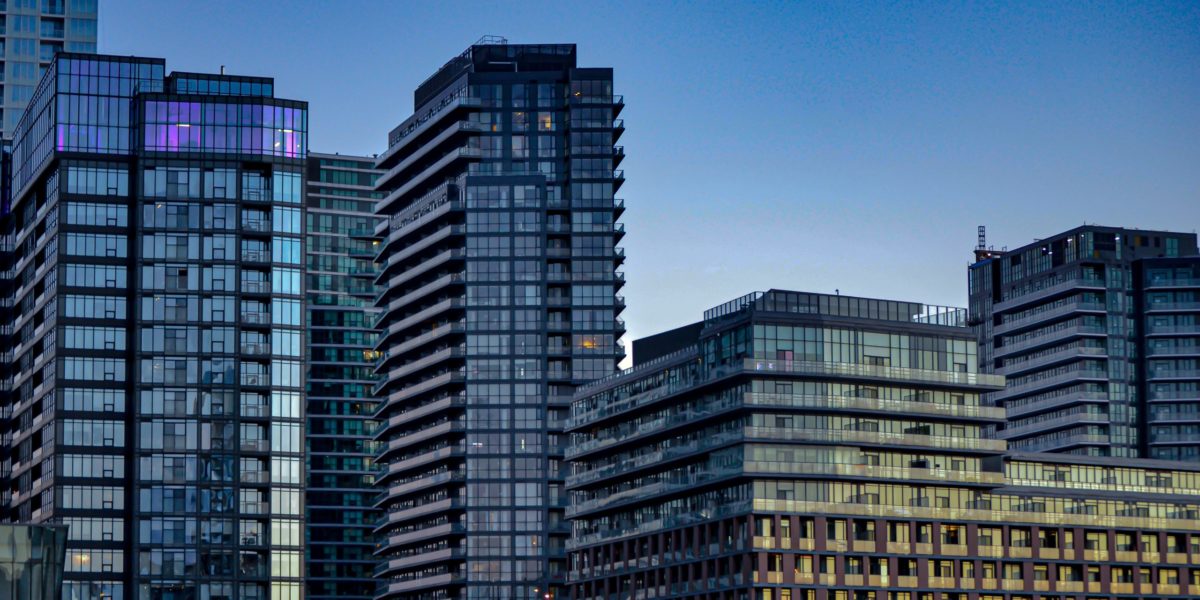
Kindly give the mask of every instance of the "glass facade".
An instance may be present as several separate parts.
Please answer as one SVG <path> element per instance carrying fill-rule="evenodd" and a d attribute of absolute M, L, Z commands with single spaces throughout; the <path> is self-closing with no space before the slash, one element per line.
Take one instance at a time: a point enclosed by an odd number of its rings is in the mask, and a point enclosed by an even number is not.
<path fill-rule="evenodd" d="M 376 402 L 372 394 L 374 363 L 377 357 L 371 307 L 376 294 L 374 258 L 380 242 L 372 238 L 378 219 L 373 215 L 376 175 L 373 158 L 311 153 L 308 160 L 306 277 L 308 296 L 308 380 L 307 415 L 308 487 L 306 491 L 307 547 L 306 586 L 309 600 L 371 598 L 375 590 L 371 575 L 375 565 L 372 531 L 379 512 L 372 507 L 379 490 L 373 489 L 375 444 L 372 439 Z"/>
<path fill-rule="evenodd" d="M 563 423 L 574 386 L 612 373 L 623 355 L 620 286 L 622 201 L 613 197 L 624 181 L 620 171 L 621 99 L 612 95 L 612 70 L 576 68 L 574 46 L 485 44 L 471 47 L 415 91 L 416 114 L 391 132 L 389 149 L 378 158 L 382 241 L 378 329 L 380 333 L 379 486 L 383 489 L 378 597 L 429 600 L 463 598 L 495 600 L 541 598 L 562 593 L 565 574 Z"/>
<path fill-rule="evenodd" d="M 1141 392 L 1146 401 L 1145 415 L 1148 431 L 1145 439 L 1148 457 L 1172 460 L 1200 461 L 1200 256 L 1151 259 L 1140 261 L 1135 272 L 1135 285 L 1138 291 L 1139 332 L 1145 367 L 1140 380 L 1144 387 Z"/>
<path fill-rule="evenodd" d="M 57 600 L 61 593 L 67 528 L 62 526 L 0 524 L 0 600 Z"/>
<path fill-rule="evenodd" d="M 0 129 L 6 139 L 11 137 L 42 76 L 57 52 L 96 53 L 98 0 L 11 0 L 0 4 L 0 112 Z"/>
<path fill-rule="evenodd" d="M 304 450 L 304 258 L 305 103 L 259 95 L 215 97 L 195 93 L 156 59 L 58 54 L 34 95 L 34 106 L 15 131 L 12 211 L 5 218 L 12 245 L 9 313 L 5 327 L 13 335 L 9 365 L 13 490 L 7 509 L 20 521 L 68 523 L 65 598 L 297 600 L 302 597 Z M 187 141 L 157 134 L 173 116 L 172 130 L 188 130 Z M 206 143 L 222 136 L 256 140 L 233 144 Z M 230 82 L 262 80 L 227 76 Z"/>
<path fill-rule="evenodd" d="M 1147 265 L 1161 259 L 1195 263 L 1197 250 L 1195 234 L 1145 231 L 1087 225 L 1010 251 L 980 250 L 979 260 L 969 268 L 970 321 L 977 335 L 980 371 L 1006 375 L 1007 389 L 988 395 L 988 402 L 1006 409 L 1009 421 L 989 434 L 1008 440 L 1012 449 L 1106 456 L 1199 459 L 1186 414 L 1187 391 L 1196 385 L 1186 377 L 1196 363 L 1194 332 L 1187 329 L 1194 309 L 1188 306 L 1190 278 L 1185 273 L 1179 286 L 1167 272 L 1151 273 Z M 1165 416 L 1173 424 L 1148 425 L 1156 414 Z"/>
<path fill-rule="evenodd" d="M 710 310 L 689 339 L 673 335 L 676 348 L 577 390 L 569 419 L 568 478 L 572 599 L 656 598 L 747 600 L 1001 600 L 1094 597 L 1183 597 L 1200 593 L 1200 467 L 1186 463 L 1007 453 L 1005 441 L 983 437 L 984 428 L 1003 422 L 1004 410 L 982 403 L 982 395 L 1004 389 L 1004 377 L 976 372 L 973 335 L 962 319 L 924 318 L 962 313 L 906 303 L 771 290 Z"/>

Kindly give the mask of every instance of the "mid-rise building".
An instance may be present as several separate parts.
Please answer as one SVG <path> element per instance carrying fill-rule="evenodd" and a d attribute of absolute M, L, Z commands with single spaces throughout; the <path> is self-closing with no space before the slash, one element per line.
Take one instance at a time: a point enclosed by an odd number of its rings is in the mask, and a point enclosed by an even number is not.
<path fill-rule="evenodd" d="M 11 441 L 5 511 L 9 520 L 68 524 L 64 598 L 298 600 L 303 594 L 304 359 L 303 202 L 306 170 L 307 104 L 275 97 L 270 78 L 176 72 L 168 75 L 162 59 L 59 53 L 49 66 L 14 134 L 10 210 L 3 216 L 6 259 L 3 324 L 5 438 Z"/>
<path fill-rule="evenodd" d="M 976 249 L 976 262 L 969 268 L 970 316 L 979 344 L 979 371 L 1007 376 L 1006 389 L 986 395 L 986 403 L 1006 409 L 1007 421 L 990 434 L 1008 441 L 1013 450 L 1061 452 L 1105 456 L 1200 460 L 1200 350 L 1200 307 L 1200 288 L 1194 275 L 1200 264 L 1195 234 L 1137 230 L 1086 225 L 1012 250 Z"/>
<path fill-rule="evenodd" d="M 37 85 L 57 52 L 95 53 L 97 48 L 97 30 L 98 0 L 9 0 L 0 4 L 0 102 L 0 136 L 10 139 Z"/>
<path fill-rule="evenodd" d="M 375 446 L 372 440 L 376 402 L 373 395 L 375 351 L 372 308 L 377 291 L 373 283 L 378 242 L 371 239 L 378 220 L 374 215 L 376 171 L 372 157 L 309 153 L 306 204 L 306 247 L 308 379 L 306 448 L 308 467 L 306 498 L 307 551 L 306 582 L 308 600 L 361 599 L 373 597 L 374 542 L 371 533 L 379 514 L 372 506 L 379 491 L 373 487 Z"/>
<path fill-rule="evenodd" d="M 575 386 L 612 373 L 623 356 L 620 287 L 622 201 L 613 197 L 621 185 L 621 98 L 612 94 L 612 69 L 577 67 L 575 45 L 511 45 L 499 40 L 483 40 L 452 60 L 415 90 L 415 114 L 390 133 L 386 152 L 378 156 L 381 228 L 378 366 L 380 498 L 378 597 L 429 600 L 456 598 L 495 600 L 560 597 L 565 571 L 563 424 Z"/>
<path fill-rule="evenodd" d="M 745 296 L 707 311 L 702 322 L 634 344 L 634 367 L 580 388 L 571 409 L 567 516 L 572 523 L 570 585 L 573 599 L 649 598 L 711 600 L 973 600 L 1196 597 L 1200 591 L 1200 464 L 1005 452 L 1005 441 L 984 438 L 984 427 L 1004 421 L 1003 409 L 984 405 L 980 396 L 1004 389 L 1002 376 L 977 373 L 976 344 L 964 310 L 893 301 L 774 290 Z"/>

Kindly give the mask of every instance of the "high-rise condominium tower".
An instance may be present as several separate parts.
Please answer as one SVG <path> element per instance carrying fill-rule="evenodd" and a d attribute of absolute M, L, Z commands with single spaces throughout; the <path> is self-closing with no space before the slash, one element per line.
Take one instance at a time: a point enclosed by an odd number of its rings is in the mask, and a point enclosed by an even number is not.
<path fill-rule="evenodd" d="M 0 105 L 0 127 L 3 137 L 10 138 L 45 69 L 49 66 L 56 52 L 96 53 L 98 0 L 9 0 L 0 4 Z"/>
<path fill-rule="evenodd" d="M 162 59 L 60 53 L 51 63 L 14 135 L 11 206 L 5 207 L 5 286 L 3 403 L 11 449 L 5 465 L 11 475 L 4 502 L 10 519 L 69 524 L 65 598 L 297 600 L 302 596 L 304 359 L 303 208 L 307 118 L 307 103 L 275 98 L 271 78 L 165 72 Z"/>
<path fill-rule="evenodd" d="M 373 260 L 379 244 L 363 236 L 373 236 L 378 218 L 374 216 L 374 158 L 310 153 L 306 204 L 308 323 L 307 457 L 309 466 L 306 511 L 308 533 L 307 600 L 362 599 L 373 596 L 374 544 L 370 534 L 378 513 L 371 507 L 378 492 L 373 486 L 375 446 L 371 439 L 376 401 L 372 394 L 375 334 L 371 307 L 376 293 Z"/>
<path fill-rule="evenodd" d="M 624 205 L 613 196 L 622 184 L 620 136 L 622 99 L 612 96 L 612 69 L 577 67 L 575 45 L 516 45 L 484 41 L 451 60 L 415 91 L 415 114 L 390 133 L 388 150 L 378 158 L 382 241 L 380 313 L 379 420 L 381 499 L 379 597 L 419 600 L 465 598 L 493 600 L 559 597 L 565 571 L 563 425 L 571 393 L 578 384 L 611 374 L 624 353 L 619 344 L 623 251 L 616 247 L 624 232 L 617 222 Z"/>
<path fill-rule="evenodd" d="M 1005 408 L 1008 422 L 994 432 L 1015 450 L 1200 461 L 1200 261 L 1195 234 L 1084 226 L 1011 250 L 976 249 L 976 261 L 970 268 L 970 314 L 979 344 L 979 371 L 1006 375 L 1006 389 L 987 395 L 988 403 Z"/>

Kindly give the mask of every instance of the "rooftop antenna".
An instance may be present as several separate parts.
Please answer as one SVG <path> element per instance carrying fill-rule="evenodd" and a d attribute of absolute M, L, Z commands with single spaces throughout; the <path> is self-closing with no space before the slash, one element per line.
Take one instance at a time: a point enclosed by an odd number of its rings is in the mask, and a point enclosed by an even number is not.
<path fill-rule="evenodd" d="M 977 245 L 974 251 L 976 263 L 993 257 L 1006 251 L 1008 249 L 1004 248 L 998 252 L 987 246 L 986 235 L 986 226 L 980 224 L 977 228 Z"/>
<path fill-rule="evenodd" d="M 225 75 L 225 65 L 221 65 L 220 68 L 220 75 Z"/>

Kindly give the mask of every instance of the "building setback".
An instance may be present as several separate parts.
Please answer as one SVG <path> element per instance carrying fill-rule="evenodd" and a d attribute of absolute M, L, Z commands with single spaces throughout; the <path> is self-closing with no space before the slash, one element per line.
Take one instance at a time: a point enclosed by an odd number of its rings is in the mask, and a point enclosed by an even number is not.
<path fill-rule="evenodd" d="M 1007 440 L 1014 450 L 1200 461 L 1200 284 L 1196 234 L 1084 226 L 1011 250 L 976 249 L 976 261 L 969 269 L 971 321 L 979 343 L 979 367 L 982 372 L 1006 375 L 1007 389 L 985 396 L 986 403 L 1006 409 L 1007 422 L 989 434 Z"/>
<path fill-rule="evenodd" d="M 307 458 L 309 467 L 305 509 L 308 538 L 306 577 L 308 600 L 359 599 L 373 597 L 374 544 L 370 533 L 379 514 L 371 506 L 379 491 L 373 488 L 375 446 L 371 439 L 376 402 L 372 394 L 375 335 L 373 328 L 374 262 L 379 243 L 370 239 L 378 220 L 374 215 L 375 158 L 309 153 L 306 204 L 306 274 L 308 299 Z"/>
<path fill-rule="evenodd" d="M 622 99 L 612 95 L 612 69 L 577 68 L 575 45 L 510 45 L 500 40 L 483 40 L 452 60 L 415 90 L 415 114 L 390 133 L 388 150 L 378 158 L 381 226 L 378 366 L 380 498 L 378 597 L 417 600 L 559 597 L 566 577 L 562 426 L 575 386 L 611 373 L 623 355 L 620 286 L 622 200 L 613 198 L 624 179 L 619 169 Z"/>
<path fill-rule="evenodd" d="M 1003 389 L 1003 377 L 976 373 L 975 345 L 964 311 L 912 303 L 774 290 L 747 296 L 709 310 L 689 344 L 678 329 L 643 346 L 649 353 L 629 370 L 580 388 L 571 409 L 569 449 L 570 588 L 575 600 L 630 598 L 729 600 L 981 600 L 1102 597 L 1196 597 L 1200 589 L 1200 467 L 1191 463 L 1005 453 L 1005 441 L 983 438 L 984 427 L 1003 421 L 1002 410 L 982 404 L 980 395 Z"/>
<path fill-rule="evenodd" d="M 23 112 L 43 74 L 57 52 L 96 53 L 98 0 L 11 0 L 0 4 L 0 71 L 4 76 L 0 83 L 0 133 L 6 139 L 11 137 Z"/>
<path fill-rule="evenodd" d="M 4 508 L 9 520 L 68 524 L 64 598 L 296 600 L 302 597 L 304 429 L 302 228 L 307 119 L 307 103 L 275 98 L 271 78 L 165 72 L 162 59 L 59 53 L 47 70 L 14 134 L 10 210 L 3 217 L 7 242 L 4 325 L 6 360 L 3 381 L 9 481 Z"/>

